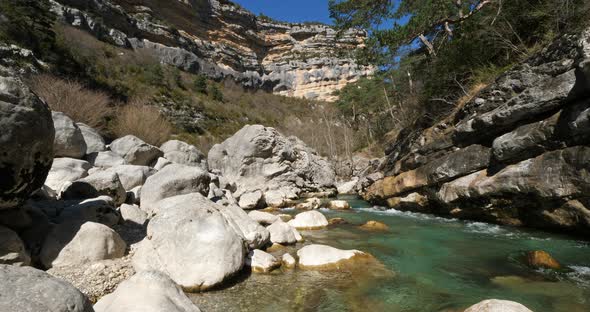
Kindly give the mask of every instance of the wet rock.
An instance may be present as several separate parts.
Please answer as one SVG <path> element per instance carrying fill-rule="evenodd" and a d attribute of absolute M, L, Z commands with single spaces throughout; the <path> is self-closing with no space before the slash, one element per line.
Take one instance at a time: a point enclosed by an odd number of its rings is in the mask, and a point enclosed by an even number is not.
<path fill-rule="evenodd" d="M 175 140 L 171 140 L 166 142 L 160 146 L 160 150 L 164 153 L 164 158 L 174 163 L 186 165 L 199 167 L 204 170 L 208 170 L 207 159 L 205 155 L 194 146 L 181 141 Z"/>
<path fill-rule="evenodd" d="M 183 292 L 179 286 L 164 273 L 156 271 L 145 271 L 138 273 L 125 282 L 121 283 L 113 293 L 102 298 L 95 304 L 94 309 L 97 312 L 158 312 L 162 311 L 175 312 L 198 312 L 200 311 Z"/>
<path fill-rule="evenodd" d="M 465 312 L 533 312 L 521 304 L 511 301 L 492 299 L 488 299 L 490 300 L 485 300 L 472 306 L 465 310 Z"/>
<path fill-rule="evenodd" d="M 308 211 L 297 214 L 294 219 L 288 222 L 289 225 L 297 229 L 305 229 L 309 230 L 320 229 L 325 227 L 329 224 L 327 220 L 323 214 L 317 211 Z"/>
<path fill-rule="evenodd" d="M 335 225 L 344 224 L 348 224 L 348 223 L 345 219 L 338 217 L 336 218 L 332 218 L 328 220 L 329 225 Z"/>
<path fill-rule="evenodd" d="M 0 264 L 8 264 L 12 265 L 25 266 L 30 265 L 31 259 L 26 249 L 24 244 L 17 234 L 17 233 L 5 227 L 0 226 Z"/>
<path fill-rule="evenodd" d="M 50 110 L 36 95 L 32 93 L 20 79 L 16 77 L 15 73 L 0 65 L 0 114 L 3 118 L 0 118 L 0 145 L 3 149 L 0 155 L 0 210 L 15 208 L 21 205 L 29 196 L 33 192 L 42 186 L 50 169 L 54 154 L 53 147 L 55 132 Z"/>
<path fill-rule="evenodd" d="M 272 243 L 283 244 L 294 244 L 301 240 L 300 235 L 296 229 L 281 220 L 278 220 L 266 228 L 270 234 L 270 240 Z"/>
<path fill-rule="evenodd" d="M 557 270 L 561 269 L 560 263 L 556 260 L 548 253 L 544 251 L 540 250 L 530 251 L 526 253 L 526 261 L 527 265 L 533 268 L 538 269 L 542 268 L 543 269 L 552 269 Z"/>
<path fill-rule="evenodd" d="M 110 150 L 122 157 L 129 164 L 133 165 L 148 166 L 155 162 L 159 157 L 163 156 L 162 151 L 156 147 L 151 145 L 132 135 L 128 135 L 113 141 L 110 145 Z"/>
<path fill-rule="evenodd" d="M 297 263 L 294 257 L 288 253 L 287 253 L 283 255 L 281 259 L 282 261 L 282 267 L 289 269 L 295 268 L 295 267 Z"/>
<path fill-rule="evenodd" d="M 86 154 L 105 151 L 106 147 L 105 142 L 102 136 L 94 129 L 87 125 L 83 123 L 76 123 L 82 134 L 84 141 L 86 145 Z"/>
<path fill-rule="evenodd" d="M 389 226 L 381 222 L 370 220 L 372 221 L 368 221 L 364 224 L 360 226 L 361 228 L 362 229 L 372 231 L 387 231 L 389 230 Z"/>
<path fill-rule="evenodd" d="M 124 256 L 127 245 L 116 232 L 103 224 L 91 222 L 86 222 L 80 226 L 78 223 L 63 223 L 55 226 L 48 236 L 43 246 L 40 259 L 44 266 L 48 268 L 61 266 L 76 265 L 80 265 L 100 260 L 119 258 Z"/>
<path fill-rule="evenodd" d="M 295 208 L 297 209 L 304 210 L 309 210 L 318 209 L 320 208 L 322 203 L 320 199 L 315 197 L 311 197 L 313 198 L 306 198 L 304 202 L 300 203 L 297 204 Z"/>
<path fill-rule="evenodd" d="M 0 311 L 36 312 L 41 311 L 78 312 L 94 312 L 92 306 L 88 299 L 79 291 L 70 284 L 57 278 L 55 278 L 44 272 L 30 267 L 21 267 L 6 265 L 0 265 L 0 294 Z"/>
<path fill-rule="evenodd" d="M 273 256 L 261 250 L 256 249 L 250 252 L 246 261 L 246 265 L 250 265 L 252 272 L 257 273 L 268 273 L 277 268 L 281 266 L 281 262 Z"/>
<path fill-rule="evenodd" d="M 347 201 L 343 200 L 333 200 L 329 202 L 327 207 L 330 209 L 335 210 L 347 210 L 351 208 L 349 203 Z"/>
<path fill-rule="evenodd" d="M 54 151 L 56 157 L 68 157 L 80 159 L 83 158 L 86 153 L 87 148 L 82 132 L 79 127 L 75 124 L 73 120 L 63 113 L 59 112 L 52 112 L 52 118 L 54 123 L 55 131 Z"/>
<path fill-rule="evenodd" d="M 338 270 L 344 267 L 350 267 L 361 266 L 365 261 L 374 259 L 371 255 L 357 250 L 342 250 L 324 245 L 307 245 L 296 252 L 299 259 L 299 267 L 303 269 L 316 270 Z"/>

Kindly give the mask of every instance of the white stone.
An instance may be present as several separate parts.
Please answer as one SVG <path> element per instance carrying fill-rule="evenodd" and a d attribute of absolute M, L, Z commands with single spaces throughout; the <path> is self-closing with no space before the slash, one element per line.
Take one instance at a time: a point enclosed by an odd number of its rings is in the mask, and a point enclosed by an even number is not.
<path fill-rule="evenodd" d="M 261 203 L 263 195 L 263 193 L 259 190 L 257 190 L 257 191 L 245 193 L 240 196 L 238 204 L 243 209 L 251 209 L 260 208 Z"/>
<path fill-rule="evenodd" d="M 125 190 L 128 191 L 138 186 L 142 186 L 150 175 L 156 172 L 147 166 L 127 165 L 120 165 L 118 166 L 112 167 L 107 170 L 108 171 L 116 172 Z"/>
<path fill-rule="evenodd" d="M 139 165 L 148 166 L 153 164 L 159 157 L 163 156 L 162 151 L 156 147 L 151 145 L 132 135 L 128 135 L 113 141 L 110 145 L 110 149 L 117 154 L 126 160 L 127 163 L 134 165 Z"/>
<path fill-rule="evenodd" d="M 348 202 L 344 200 L 333 200 L 329 202 L 328 207 L 329 209 L 338 210 L 346 210 L 351 208 Z"/>
<path fill-rule="evenodd" d="M 63 113 L 59 112 L 52 112 L 52 118 L 54 123 L 55 131 L 54 152 L 56 157 L 68 157 L 80 159 L 86 154 L 86 144 L 80 128 L 75 124 L 73 120 Z"/>
<path fill-rule="evenodd" d="M 533 312 L 523 305 L 519 303 L 511 301 L 492 299 L 488 299 L 490 300 L 485 300 L 472 306 L 465 310 L 465 312 Z"/>
<path fill-rule="evenodd" d="M 106 150 L 105 142 L 101 135 L 94 129 L 83 123 L 78 123 L 76 124 L 81 131 L 83 137 L 87 147 L 86 154 L 97 152 L 101 152 Z"/>
<path fill-rule="evenodd" d="M 341 250 L 330 246 L 313 244 L 315 245 L 308 245 L 297 251 L 300 267 L 310 267 L 308 268 L 327 266 L 338 263 L 338 262 L 350 259 L 357 255 L 366 255 L 362 252 L 357 250 Z"/>
<path fill-rule="evenodd" d="M 66 182 L 72 182 L 85 177 L 88 176 L 88 170 L 92 168 L 92 165 L 86 161 L 72 158 L 55 158 L 46 180 L 44 184 L 56 193 L 60 191 Z"/>
<path fill-rule="evenodd" d="M 263 225 L 269 225 L 280 219 L 277 215 L 274 215 L 270 213 L 261 211 L 252 211 L 248 213 L 249 214 L 247 215 L 255 221 Z"/>
<path fill-rule="evenodd" d="M 267 227 L 267 229 L 270 233 L 270 240 L 272 243 L 283 244 L 293 244 L 301 240 L 301 237 L 297 230 L 281 220 L 274 221 L 274 223 Z"/>
<path fill-rule="evenodd" d="M 282 257 L 282 266 L 285 268 L 294 268 L 296 265 L 296 260 L 291 254 L 287 253 L 285 253 Z"/>
<path fill-rule="evenodd" d="M 123 220 L 128 222 L 132 222 L 139 225 L 144 225 L 147 220 L 147 213 L 146 213 L 140 209 L 138 205 L 121 204 L 120 210 L 121 216 Z"/>
<path fill-rule="evenodd" d="M 253 272 L 258 273 L 267 273 L 275 269 L 281 265 L 281 261 L 280 261 L 270 254 L 258 249 L 257 249 L 250 252 L 247 259 L 246 264 L 250 266 Z"/>
<path fill-rule="evenodd" d="M 297 229 L 317 229 L 325 227 L 329 224 L 328 221 L 323 214 L 317 211 L 306 211 L 296 215 L 295 218 L 289 221 L 288 224 Z"/>

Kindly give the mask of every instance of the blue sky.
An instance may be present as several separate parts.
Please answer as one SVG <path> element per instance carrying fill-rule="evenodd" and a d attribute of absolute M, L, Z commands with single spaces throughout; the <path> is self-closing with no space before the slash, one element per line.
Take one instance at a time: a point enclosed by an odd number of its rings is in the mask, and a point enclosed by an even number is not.
<path fill-rule="evenodd" d="M 281 21 L 294 22 L 316 21 L 331 24 L 331 20 L 329 16 L 328 4 L 328 0 L 233 0 L 245 8 L 257 14 L 262 13 L 270 17 Z"/>

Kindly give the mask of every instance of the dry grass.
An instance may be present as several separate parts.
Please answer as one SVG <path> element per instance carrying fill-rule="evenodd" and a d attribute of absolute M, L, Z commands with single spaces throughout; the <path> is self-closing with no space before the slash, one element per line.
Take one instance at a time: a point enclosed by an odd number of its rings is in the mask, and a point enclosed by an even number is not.
<path fill-rule="evenodd" d="M 156 107 L 146 105 L 144 101 L 136 100 L 120 108 L 117 113 L 117 119 L 114 123 L 111 130 L 116 137 L 122 137 L 129 134 L 134 135 L 152 145 L 159 146 L 170 138 L 173 132 L 174 128 L 159 111 Z"/>
<path fill-rule="evenodd" d="M 481 83 L 477 83 L 471 87 L 462 97 L 458 99 L 455 106 L 457 111 L 464 107 L 466 103 L 470 102 L 478 93 L 488 86 L 486 85 L 488 84 Z"/>
<path fill-rule="evenodd" d="M 108 119 L 112 116 L 113 110 L 110 97 L 105 93 L 88 89 L 78 82 L 70 80 L 64 80 L 48 74 L 42 74 L 31 79 L 30 83 L 32 88 L 50 107 L 54 111 L 62 112 L 67 115 L 75 121 L 84 123 L 91 127 L 101 131 L 105 129 Z"/>

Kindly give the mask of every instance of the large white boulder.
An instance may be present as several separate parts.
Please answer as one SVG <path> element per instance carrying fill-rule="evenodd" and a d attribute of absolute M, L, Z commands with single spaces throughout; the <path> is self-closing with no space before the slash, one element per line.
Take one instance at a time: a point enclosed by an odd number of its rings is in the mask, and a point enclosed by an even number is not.
<path fill-rule="evenodd" d="M 106 150 L 105 142 L 102 136 L 96 130 L 89 126 L 83 123 L 75 123 L 79 128 L 81 132 L 86 145 L 86 154 L 97 152 L 101 152 Z"/>
<path fill-rule="evenodd" d="M 72 158 L 55 158 L 52 165 L 46 180 L 44 184 L 56 193 L 60 192 L 64 184 L 68 182 L 72 182 L 88 176 L 88 170 L 92 168 L 92 165 L 86 161 Z"/>
<path fill-rule="evenodd" d="M 60 195 L 62 199 L 85 199 L 94 198 L 103 195 L 111 197 L 117 206 L 124 203 L 126 198 L 126 192 L 116 172 L 108 171 L 97 171 L 86 177 L 70 183 L 66 183 L 63 187 Z"/>
<path fill-rule="evenodd" d="M 192 201 L 190 195 L 184 195 L 164 199 L 160 203 L 160 210 L 148 224 L 147 231 L 147 236 L 140 244 L 133 258 L 133 264 L 136 271 L 157 270 L 165 272 L 186 291 L 198 291 L 207 289 L 219 284 L 243 268 L 246 250 L 242 238 L 235 232 L 219 209 L 218 205 L 207 201 L 201 194 L 194 194 Z M 200 197 L 204 200 L 193 200 Z"/>
<path fill-rule="evenodd" d="M 87 147 L 81 130 L 74 122 L 74 121 L 62 112 L 52 112 L 52 118 L 54 123 L 55 131 L 54 149 L 55 157 L 60 157 L 83 158 L 86 153 Z"/>
<path fill-rule="evenodd" d="M 365 259 L 373 257 L 368 254 L 357 250 L 342 250 L 332 247 L 324 245 L 312 244 L 314 245 L 308 245 L 297 251 L 297 253 L 299 260 L 299 267 L 306 269 L 316 269 L 321 270 L 328 269 L 337 269 L 341 266 L 348 265 L 354 265 L 356 261 L 361 262 Z"/>
<path fill-rule="evenodd" d="M 101 260 L 119 258 L 124 256 L 126 249 L 126 244 L 118 234 L 110 228 L 100 223 L 88 222 L 81 225 L 77 223 L 63 223 L 55 226 L 46 239 L 40 254 L 40 259 L 44 266 L 48 268 L 53 267 L 75 265 L 80 265 Z"/>
<path fill-rule="evenodd" d="M 277 220 L 267 228 L 270 234 L 270 240 L 272 243 L 283 244 L 294 244 L 299 241 L 302 240 L 301 236 L 297 230 L 288 224 L 281 220 Z"/>
<path fill-rule="evenodd" d="M 128 191 L 138 186 L 142 186 L 150 175 L 154 174 L 156 171 L 147 166 L 127 165 L 120 165 L 107 169 L 107 171 L 111 171 L 117 173 L 122 184 L 125 190 Z"/>
<path fill-rule="evenodd" d="M 19 237 L 17 233 L 6 227 L 0 226 L 0 264 L 9 264 L 23 266 L 30 265 L 31 260 L 23 242 Z"/>
<path fill-rule="evenodd" d="M 490 300 L 485 300 L 474 305 L 465 310 L 465 312 L 533 312 L 523 305 L 519 303 L 511 301 L 492 299 L 488 299 Z"/>
<path fill-rule="evenodd" d="M 267 244 L 270 240 L 270 235 L 269 231 L 247 215 L 240 207 L 231 204 L 226 206 L 216 205 L 222 214 L 237 234 L 243 239 L 250 249 L 259 248 Z"/>
<path fill-rule="evenodd" d="M 259 273 L 267 273 L 281 266 L 281 262 L 272 255 L 261 250 L 255 249 L 249 253 L 246 263 L 248 265 L 251 267 L 252 272 Z"/>
<path fill-rule="evenodd" d="M 160 210 L 158 202 L 166 198 L 191 193 L 198 193 L 208 196 L 210 178 L 209 173 L 200 168 L 176 164 L 171 164 L 147 178 L 142 188 L 140 196 L 141 208 L 150 215 L 156 214 Z"/>
<path fill-rule="evenodd" d="M 132 135 L 128 135 L 113 141 L 110 145 L 110 149 L 117 154 L 125 159 L 129 164 L 147 166 L 152 165 L 159 157 L 163 156 L 162 151 L 156 147 L 151 145 Z"/>
<path fill-rule="evenodd" d="M 358 176 L 352 179 L 352 180 L 338 184 L 337 187 L 338 194 L 347 195 L 357 194 L 357 192 L 356 187 L 359 181 L 359 180 Z"/>
<path fill-rule="evenodd" d="M 197 312 L 201 311 L 190 300 L 184 293 L 180 287 L 164 273 L 157 271 L 145 271 L 139 272 L 128 280 L 120 284 L 114 292 L 101 298 L 94 306 L 95 312 Z"/>
<path fill-rule="evenodd" d="M 329 225 L 328 221 L 323 214 L 317 211 L 306 211 L 296 215 L 295 218 L 287 222 L 289 225 L 297 229 L 308 229 L 306 230 L 320 229 Z"/>
<path fill-rule="evenodd" d="M 164 153 L 163 157 L 174 163 L 186 165 L 199 167 L 205 170 L 208 170 L 207 159 L 205 155 L 199 150 L 194 146 L 178 140 L 171 140 L 166 142 L 160 146 L 160 150 Z"/>
<path fill-rule="evenodd" d="M 144 225 L 148 218 L 147 213 L 140 209 L 138 205 L 122 204 L 119 209 L 120 211 L 121 217 L 124 221 L 134 223 L 138 225 Z"/>
<path fill-rule="evenodd" d="M 330 163 L 319 155 L 300 140 L 294 137 L 284 137 L 276 129 L 257 125 L 247 125 L 225 141 L 212 147 L 208 154 L 208 162 L 211 169 L 216 170 L 231 183 L 236 183 L 239 193 L 253 192 L 259 189 L 264 192 L 267 204 L 272 205 L 270 202 L 281 196 L 267 196 L 267 191 L 282 189 L 292 189 L 296 195 L 302 192 L 323 190 L 334 187 L 335 173 Z"/>
<path fill-rule="evenodd" d="M 263 193 L 259 190 L 255 190 L 257 191 L 249 192 L 245 193 L 240 196 L 238 204 L 243 209 L 252 209 L 261 208 L 261 204 L 264 204 L 262 200 L 263 200 Z"/>
<path fill-rule="evenodd" d="M 101 152 L 97 152 L 89 153 L 86 157 L 89 163 L 96 167 L 103 168 L 108 168 L 127 164 L 127 161 L 117 154 L 111 151 L 105 151 Z"/>
<path fill-rule="evenodd" d="M 250 211 L 248 214 L 249 217 L 260 224 L 265 225 L 269 225 L 280 219 L 278 216 L 267 212 L 255 210 L 256 211 Z"/>
<path fill-rule="evenodd" d="M 90 302 L 80 291 L 70 284 L 45 272 L 29 267 L 21 267 L 9 265 L 0 265 L 0 311 L 29 312 L 38 312 L 42 311 L 53 312 L 92 312 L 94 311 Z"/>

